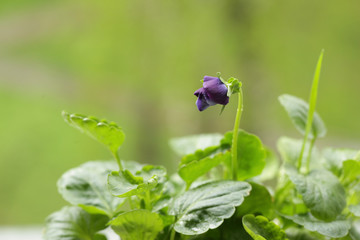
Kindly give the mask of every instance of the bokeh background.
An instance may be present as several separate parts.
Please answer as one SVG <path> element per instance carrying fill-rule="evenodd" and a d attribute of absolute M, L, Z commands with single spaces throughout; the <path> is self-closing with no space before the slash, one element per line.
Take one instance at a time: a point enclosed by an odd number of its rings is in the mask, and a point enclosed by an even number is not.
<path fill-rule="evenodd" d="M 248 131 L 257 134 L 268 146 L 275 147 L 277 138 L 282 135 L 299 136 L 276 99 L 281 93 L 289 93 L 307 99 L 317 59 L 321 49 L 325 49 L 317 109 L 328 126 L 327 138 L 319 141 L 319 146 L 351 147 L 360 148 L 360 82 L 360 1 L 312 0 L 293 1 L 283 0 L 174 0 L 105 0 L 1 0 L 0 8 L 0 225 L 43 224 L 45 217 L 65 204 L 56 188 L 56 182 L 63 172 L 89 160 L 110 159 L 110 155 L 105 148 L 91 139 L 66 125 L 61 116 L 61 110 L 92 115 L 117 122 L 128 135 L 121 151 L 122 158 L 164 165 L 174 173 L 178 160 L 168 147 L 168 138 L 200 133 L 217 132 L 222 133 L 232 128 L 236 101 L 232 101 L 220 117 L 220 106 L 210 108 L 204 112 L 197 112 L 193 92 L 202 85 L 200 81 L 204 75 L 213 75 L 220 70 L 224 77 L 235 76 L 243 81 L 245 107 L 241 126 Z"/>

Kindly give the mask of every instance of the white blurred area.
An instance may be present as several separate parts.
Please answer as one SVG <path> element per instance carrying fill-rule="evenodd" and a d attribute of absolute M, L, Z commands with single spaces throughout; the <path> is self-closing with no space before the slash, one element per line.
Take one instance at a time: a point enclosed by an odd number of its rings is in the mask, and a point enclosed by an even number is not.
<path fill-rule="evenodd" d="M 1 226 L 0 229 L 0 240 L 43 240 L 42 235 L 44 227 L 42 226 L 36 225 L 38 226 Z M 110 229 L 106 229 L 106 230 L 102 232 L 107 236 L 108 240 L 120 240 L 120 238 Z"/>
<path fill-rule="evenodd" d="M 30 227 L 26 226 L 26 227 L 21 226 L 15 227 L 17 226 L 5 227 L 7 226 L 4 226 L 0 227 L 0 239 L 3 240 L 41 240 L 42 238 L 42 234 L 43 228 L 40 226 L 34 226 Z"/>

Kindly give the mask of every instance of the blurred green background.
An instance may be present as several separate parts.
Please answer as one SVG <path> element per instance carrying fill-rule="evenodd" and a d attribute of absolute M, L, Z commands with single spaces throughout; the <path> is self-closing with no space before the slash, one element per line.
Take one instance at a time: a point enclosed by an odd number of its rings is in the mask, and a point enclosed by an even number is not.
<path fill-rule="evenodd" d="M 43 224 L 45 217 L 65 204 L 56 188 L 56 182 L 63 172 L 89 160 L 112 158 L 105 148 L 91 139 L 66 125 L 60 114 L 62 110 L 93 115 L 117 122 L 127 132 L 127 139 L 121 150 L 121 158 L 166 165 L 174 173 L 178 160 L 168 148 L 168 138 L 207 132 L 224 132 L 232 128 L 236 101 L 232 101 L 220 117 L 220 106 L 198 113 L 193 92 L 202 85 L 199 80 L 205 75 L 213 75 L 220 70 L 224 77 L 236 76 L 243 81 L 245 100 L 242 127 L 260 136 L 265 144 L 274 147 L 278 137 L 282 135 L 299 136 L 278 103 L 277 95 L 288 93 L 307 99 L 317 58 L 323 47 L 325 51 L 317 109 L 327 124 L 328 130 L 327 139 L 318 141 L 320 145 L 359 147 L 360 139 L 359 81 L 360 71 L 360 1 L 354 0 L 340 2 L 335 0 L 272 1 L 264 0 L 185 0 L 181 1 L 151 0 L 120 0 L 116 1 L 80 0 L 2 0 L 0 4 L 0 106 L 1 110 L 0 141 L 0 224 Z"/>

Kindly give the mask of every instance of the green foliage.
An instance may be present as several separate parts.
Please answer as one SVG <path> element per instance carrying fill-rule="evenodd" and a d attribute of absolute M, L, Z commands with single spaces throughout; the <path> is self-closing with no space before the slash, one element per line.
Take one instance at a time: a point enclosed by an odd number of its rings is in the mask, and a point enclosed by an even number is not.
<path fill-rule="evenodd" d="M 117 126 L 114 122 L 110 122 L 110 123 L 105 120 L 99 120 L 95 117 L 87 116 L 79 114 L 70 114 L 64 111 L 62 114 L 65 121 L 71 126 L 85 133 L 99 142 L 105 144 L 109 148 L 112 153 L 116 153 L 119 148 L 123 143 L 125 139 L 125 135 L 121 128 Z"/>
<path fill-rule="evenodd" d="M 340 183 L 338 179 L 330 172 L 325 170 L 315 170 L 306 175 L 306 176 L 293 172 L 289 174 L 290 180 L 295 184 L 296 188 L 303 198 L 305 205 L 310 209 L 312 214 L 316 217 L 325 221 L 334 220 L 342 211 L 346 205 L 346 198 L 345 191 L 343 187 Z"/>
<path fill-rule="evenodd" d="M 347 160 L 343 162 L 341 180 L 343 184 L 347 185 L 356 180 L 360 179 L 360 161 L 354 160 Z"/>
<path fill-rule="evenodd" d="M 333 240 L 337 239 L 346 240 L 359 239 L 360 201 L 360 152 L 355 150 L 329 148 L 321 153 L 315 145 L 316 138 L 325 136 L 326 130 L 325 125 L 315 111 L 316 99 L 322 56 L 321 54 L 315 73 L 309 104 L 295 97 L 288 95 L 280 96 L 280 102 L 288 112 L 297 129 L 305 135 L 302 141 L 282 136 L 276 144 L 283 163 L 281 166 L 275 153 L 264 146 L 258 137 L 243 130 L 237 131 L 241 110 L 237 115 L 234 131 L 223 134 L 207 134 L 173 139 L 170 143 L 173 149 L 181 158 L 178 171 L 169 178 L 164 167 L 140 164 L 136 162 L 126 161 L 122 164 L 117 154 L 118 150 L 124 139 L 124 135 L 120 127 L 92 117 L 64 113 L 64 118 L 68 123 L 108 146 L 117 160 L 120 170 L 115 172 L 116 164 L 108 162 L 90 162 L 68 171 L 58 180 L 58 191 L 73 206 L 64 208 L 48 218 L 45 233 L 45 239 L 106 240 L 98 231 L 110 226 L 123 240 L 197 240 L 252 240 Z M 231 91 L 237 91 L 236 86 L 241 86 L 237 79 L 231 77 L 227 83 L 233 83 Z M 238 110 L 243 106 L 240 100 Z"/>
<path fill-rule="evenodd" d="M 265 167 L 259 177 L 261 182 L 262 182 L 274 179 L 277 176 L 279 168 L 280 163 L 278 158 L 276 154 L 270 149 L 267 147 L 265 147 L 265 153 L 266 157 L 265 158 L 265 163 L 266 161 Z"/>
<path fill-rule="evenodd" d="M 166 171 L 163 167 L 157 166 L 145 165 L 141 171 L 137 171 L 134 176 L 129 170 L 119 171 L 121 172 L 115 171 L 111 172 L 108 176 L 108 182 L 109 190 L 114 196 L 121 197 L 129 197 L 135 195 L 139 195 L 151 190 L 157 186 L 159 182 L 163 182 L 166 175 Z"/>
<path fill-rule="evenodd" d="M 285 232 L 278 227 L 275 223 L 271 222 L 266 218 L 262 216 L 256 216 L 249 214 L 244 216 L 242 221 L 245 229 L 251 237 L 255 240 L 285 240 L 286 238 Z"/>
<path fill-rule="evenodd" d="M 360 203 L 357 205 L 350 205 L 349 207 L 349 211 L 357 217 L 360 217 Z"/>
<path fill-rule="evenodd" d="M 324 239 L 318 236 L 314 236 L 305 229 L 303 228 L 289 227 L 286 231 L 287 238 L 290 240 L 315 240 Z"/>
<path fill-rule="evenodd" d="M 180 156 L 182 156 L 190 154 L 200 150 L 204 150 L 210 147 L 219 145 L 221 140 L 223 136 L 220 134 L 215 133 L 213 134 L 204 134 L 189 136 L 177 138 L 174 138 L 170 140 L 170 145 L 173 151 L 177 153 Z"/>
<path fill-rule="evenodd" d="M 114 162 L 103 162 L 98 161 L 94 162 L 89 162 L 68 171 L 62 175 L 57 184 L 59 193 L 62 195 L 65 200 L 74 205 L 78 205 L 82 207 L 87 211 L 91 213 L 105 214 L 112 217 L 118 208 L 124 201 L 111 195 L 109 191 L 107 191 L 107 181 L 106 183 L 107 176 L 116 165 Z"/>
<path fill-rule="evenodd" d="M 187 186 L 189 186 L 197 179 L 203 175 L 207 173 L 213 168 L 217 166 L 221 163 L 225 161 L 229 161 L 228 159 L 231 157 L 229 152 L 225 153 L 217 153 L 216 155 L 203 158 L 199 160 L 195 160 L 190 162 L 191 163 L 185 164 L 179 168 L 178 173 L 187 184 Z"/>
<path fill-rule="evenodd" d="M 247 214 L 260 214 L 270 218 L 273 216 L 273 206 L 272 197 L 269 192 L 267 188 L 265 186 L 252 182 L 250 182 L 251 186 L 251 193 L 237 209 L 237 215 L 239 216 L 243 216 Z"/>
<path fill-rule="evenodd" d="M 288 94 L 284 94 L 279 97 L 280 102 L 287 112 L 290 118 L 294 124 L 296 128 L 301 134 L 305 135 L 307 121 L 309 109 L 309 105 L 303 100 L 297 97 Z M 324 123 L 319 114 L 315 112 L 314 115 L 311 130 L 308 137 L 311 138 L 324 137 L 327 131 Z"/>
<path fill-rule="evenodd" d="M 222 223 L 224 219 L 231 217 L 235 211 L 235 207 L 240 205 L 243 201 L 244 197 L 248 196 L 251 190 L 251 186 L 245 182 L 230 181 L 222 180 L 224 181 L 219 181 L 207 183 L 201 185 L 188 191 L 176 198 L 168 213 L 177 217 L 177 221 L 174 226 L 174 228 L 177 232 L 188 235 L 200 234 L 212 229 L 216 228 Z"/>
<path fill-rule="evenodd" d="M 281 157 L 284 162 L 294 166 L 296 165 L 296 163 L 300 157 L 301 153 L 302 144 L 302 140 L 298 139 L 294 139 L 286 137 L 280 137 L 277 143 L 277 148 Z M 310 159 L 310 164 L 311 168 L 317 168 L 322 163 L 319 161 L 320 157 L 318 155 L 318 151 L 316 147 L 313 147 L 313 148 L 310 154 L 309 152 L 310 148 L 310 143 L 306 142 L 302 159 L 302 163 L 306 163 L 305 162 L 309 157 Z"/>
<path fill-rule="evenodd" d="M 358 221 L 354 221 L 351 227 L 349 234 L 352 240 L 359 240 L 360 238 L 360 220 L 356 220 Z"/>
<path fill-rule="evenodd" d="M 322 221 L 315 218 L 312 215 L 308 214 L 306 215 L 302 215 L 286 216 L 286 218 L 290 219 L 296 223 L 302 226 L 311 231 L 315 231 L 325 236 L 333 238 L 339 238 L 343 237 L 347 235 L 351 226 L 350 222 L 347 220 L 342 220 L 342 219 L 331 221 Z"/>
<path fill-rule="evenodd" d="M 347 160 L 354 160 L 359 152 L 359 151 L 351 149 L 342 149 L 326 148 L 323 152 L 323 156 L 325 160 L 326 167 L 331 171 L 337 176 L 341 175 L 342 168 L 343 166 L 343 162 Z"/>
<path fill-rule="evenodd" d="M 109 219 L 106 215 L 91 214 L 85 211 L 78 207 L 73 206 L 71 207 L 64 207 L 59 211 L 52 214 L 47 218 L 46 222 L 46 226 L 44 232 L 44 239 L 47 240 L 75 240 L 104 239 L 95 233 L 101 230 L 105 229 Z"/>
<path fill-rule="evenodd" d="M 261 173 L 265 166 L 265 162 L 266 152 L 264 148 L 260 139 L 256 136 L 252 134 L 248 133 L 241 129 L 238 134 L 238 146 L 237 150 L 238 154 L 237 153 L 238 163 L 238 172 L 239 180 L 245 180 L 257 176 Z M 221 144 L 223 148 L 227 148 L 231 147 L 232 141 L 232 132 L 228 132 L 223 136 L 225 137 L 221 140 Z M 230 165 L 230 163 L 227 164 Z"/>
<path fill-rule="evenodd" d="M 115 218 L 109 222 L 112 228 L 116 233 L 120 235 L 122 240 L 140 240 L 138 239 L 147 240 L 155 240 L 158 234 L 162 231 L 164 226 L 162 218 L 156 213 L 151 212 L 147 210 L 138 209 L 140 210 L 135 210 L 124 213 L 119 215 Z"/>

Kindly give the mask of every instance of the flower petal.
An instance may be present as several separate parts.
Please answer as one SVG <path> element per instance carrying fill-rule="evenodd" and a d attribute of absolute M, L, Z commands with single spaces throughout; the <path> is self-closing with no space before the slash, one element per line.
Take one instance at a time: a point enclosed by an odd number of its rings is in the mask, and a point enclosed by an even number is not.
<path fill-rule="evenodd" d="M 218 104 L 226 105 L 229 101 L 229 97 L 227 96 L 227 92 L 228 90 L 225 84 L 218 78 L 217 77 L 205 76 L 204 78 L 203 87 L 205 90 L 210 100 Z"/>
<path fill-rule="evenodd" d="M 199 88 L 201 89 L 196 90 L 194 94 L 194 96 L 195 94 L 198 98 L 196 102 L 196 106 L 197 105 L 199 111 L 203 111 L 204 110 L 210 106 L 215 105 L 216 103 L 210 99 L 205 89 L 203 88 Z"/>

